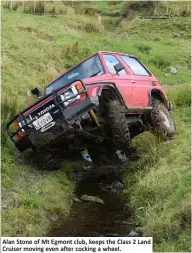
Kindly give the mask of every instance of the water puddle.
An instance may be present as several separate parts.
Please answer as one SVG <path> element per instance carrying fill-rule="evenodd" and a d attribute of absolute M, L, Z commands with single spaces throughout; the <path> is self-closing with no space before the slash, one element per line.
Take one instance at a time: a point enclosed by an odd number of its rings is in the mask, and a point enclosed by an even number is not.
<path fill-rule="evenodd" d="M 106 182 L 92 182 L 89 178 L 85 180 L 81 180 L 76 188 L 76 193 L 77 199 L 73 204 L 71 208 L 70 215 L 67 219 L 59 221 L 56 228 L 49 232 L 48 236 L 53 237 L 80 237 L 86 236 L 90 237 L 111 236 L 128 236 L 130 232 L 135 230 L 135 223 L 132 218 L 129 204 L 126 199 L 123 195 L 122 191 L 123 185 L 118 181 L 114 180 Z M 103 203 L 99 203 L 94 201 L 90 201 L 76 202 L 84 195 L 91 196 L 94 200 L 93 196 L 95 196 L 103 201 Z"/>

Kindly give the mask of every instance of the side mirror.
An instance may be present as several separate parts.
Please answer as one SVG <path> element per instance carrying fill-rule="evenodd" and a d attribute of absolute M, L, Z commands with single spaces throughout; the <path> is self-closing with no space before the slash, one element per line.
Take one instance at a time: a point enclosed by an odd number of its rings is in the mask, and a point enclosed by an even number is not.
<path fill-rule="evenodd" d="M 125 68 L 124 67 L 121 63 L 116 63 L 118 64 L 114 65 L 114 67 L 117 73 L 118 73 Z"/>
<path fill-rule="evenodd" d="M 31 91 L 32 94 L 37 96 L 38 100 L 39 99 L 43 96 L 42 95 L 41 91 L 37 88 L 36 88 L 32 90 Z"/>

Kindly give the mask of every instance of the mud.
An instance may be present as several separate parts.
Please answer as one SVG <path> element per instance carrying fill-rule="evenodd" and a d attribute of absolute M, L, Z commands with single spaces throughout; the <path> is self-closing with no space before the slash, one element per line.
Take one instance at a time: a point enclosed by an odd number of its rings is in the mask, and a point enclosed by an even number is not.
<path fill-rule="evenodd" d="M 91 237 L 112 236 L 135 236 L 128 234 L 135 232 L 136 227 L 131 210 L 130 205 L 123 194 L 123 185 L 120 181 L 122 169 L 117 174 L 117 168 L 105 168 L 99 167 L 101 168 L 91 168 L 78 175 L 76 174 L 78 182 L 76 189 L 76 197 L 71 209 L 70 216 L 66 219 L 60 219 L 59 223 L 49 232 L 47 236 L 54 237 L 87 236 Z M 92 201 L 79 201 L 83 195 L 94 196 L 99 197 L 105 204 Z M 100 172 L 103 171 L 103 174 Z"/>

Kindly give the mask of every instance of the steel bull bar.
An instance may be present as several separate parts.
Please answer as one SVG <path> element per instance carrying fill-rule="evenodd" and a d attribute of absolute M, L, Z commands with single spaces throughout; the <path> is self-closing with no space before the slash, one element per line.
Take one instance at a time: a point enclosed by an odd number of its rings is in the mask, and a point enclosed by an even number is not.
<path fill-rule="evenodd" d="M 74 83 L 78 82 L 82 82 L 83 90 L 74 95 L 74 96 L 64 100 L 65 101 L 59 101 L 59 96 L 62 92 L 59 91 L 63 90 L 63 87 L 57 90 L 52 91 L 51 96 L 50 94 L 45 97 L 31 106 L 30 107 L 31 109 L 34 105 L 38 105 L 39 102 L 45 100 L 45 98 L 51 97 L 49 98 L 51 99 L 46 102 L 53 100 L 55 107 L 51 108 L 45 112 L 40 116 L 42 116 L 48 112 L 50 112 L 53 110 L 58 109 L 63 117 L 64 122 L 69 124 L 73 120 L 74 120 L 78 117 L 79 117 L 94 106 L 97 102 L 96 98 L 90 98 L 87 91 L 86 87 L 83 81 L 81 80 L 75 80 L 77 81 L 73 82 L 66 86 L 68 87 Z M 27 109 L 26 109 L 16 115 L 12 120 L 7 123 L 6 128 L 7 131 L 10 138 L 14 143 L 19 142 L 13 139 L 20 132 L 24 133 L 24 136 L 27 131 L 27 128 L 37 119 L 35 118 L 27 122 L 24 113 L 25 113 Z M 81 94 L 86 94 L 86 98 L 76 105 L 73 106 L 69 108 L 63 104 L 66 102 L 72 99 Z M 19 128 L 13 132 L 10 128 L 13 123 L 19 121 Z M 38 106 L 37 108 L 32 111 L 34 112 L 39 108 Z"/>

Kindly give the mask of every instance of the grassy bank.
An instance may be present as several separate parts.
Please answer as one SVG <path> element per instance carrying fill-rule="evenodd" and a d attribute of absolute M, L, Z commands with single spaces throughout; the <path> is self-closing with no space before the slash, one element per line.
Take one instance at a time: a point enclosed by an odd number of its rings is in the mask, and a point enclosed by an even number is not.
<path fill-rule="evenodd" d="M 153 236 L 154 244 L 154 251 L 161 252 L 166 251 L 177 252 L 191 252 L 191 238 L 190 234 L 191 218 L 191 172 L 190 167 L 191 157 L 190 146 L 191 142 L 190 137 L 191 136 L 190 127 L 191 122 L 190 117 L 191 113 L 190 108 L 190 86 L 178 87 L 177 90 L 168 89 L 169 96 L 172 100 L 174 105 L 174 111 L 173 115 L 177 129 L 177 133 L 173 141 L 160 143 L 152 134 L 147 133 L 137 137 L 133 142 L 138 148 L 140 159 L 132 163 L 125 176 L 125 181 L 127 186 L 125 191 L 130 198 L 135 212 L 136 219 L 140 222 L 146 236 Z"/>
<path fill-rule="evenodd" d="M 50 15 L 36 15 L 26 14 L 19 10 L 15 12 L 2 8 L 2 162 L 2 236 L 40 236 L 46 234 L 50 227 L 51 223 L 55 222 L 60 215 L 66 216 L 69 212 L 73 188 L 73 183 L 67 173 L 72 165 L 64 162 L 62 169 L 56 172 L 43 172 L 33 166 L 15 158 L 13 146 L 8 139 L 4 129 L 7 122 L 18 110 L 24 108 L 26 91 L 38 87 L 43 89 L 45 85 L 56 77 L 63 71 L 90 54 L 99 50 L 118 51 L 137 55 L 151 70 L 166 88 L 174 105 L 174 116 L 177 128 L 177 134 L 175 139 L 168 143 L 159 143 L 149 134 L 138 136 L 134 141 L 138 148 L 141 158 L 130 167 L 125 178 L 127 185 L 126 191 L 131 200 L 136 212 L 136 217 L 141 223 L 146 234 L 154 237 L 155 249 L 159 251 L 180 251 L 189 249 L 190 193 L 189 189 L 190 183 L 190 104 L 189 100 L 190 92 L 189 86 L 190 80 L 190 17 L 178 17 L 167 20 L 140 20 L 136 17 L 130 21 L 116 17 L 91 15 L 84 15 L 84 9 L 65 5 L 65 15 L 54 17 Z M 107 6 L 106 2 L 98 2 L 94 7 L 106 14 L 114 13 L 116 9 L 121 8 L 121 4 Z M 175 67 L 176 74 L 170 73 L 169 67 Z M 174 33 L 179 34 L 183 33 L 182 37 L 173 37 Z M 125 32 L 130 38 L 126 39 Z"/>
<path fill-rule="evenodd" d="M 10 148 L 3 148 L 2 153 L 2 187 L 1 191 L 2 197 L 2 236 L 45 236 L 53 223 L 57 222 L 58 218 L 62 216 L 64 217 L 68 215 L 70 210 L 73 187 L 72 183 L 69 179 L 66 174 L 67 165 L 65 163 L 61 170 L 56 172 L 43 172 L 40 170 L 27 164 L 19 164 L 14 155 L 10 153 Z"/>

